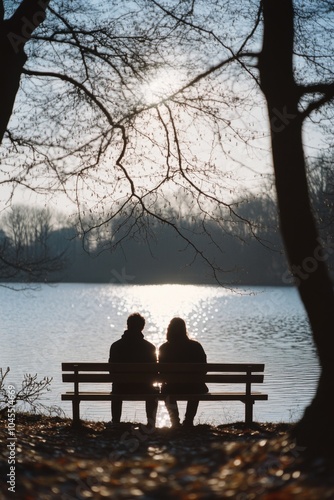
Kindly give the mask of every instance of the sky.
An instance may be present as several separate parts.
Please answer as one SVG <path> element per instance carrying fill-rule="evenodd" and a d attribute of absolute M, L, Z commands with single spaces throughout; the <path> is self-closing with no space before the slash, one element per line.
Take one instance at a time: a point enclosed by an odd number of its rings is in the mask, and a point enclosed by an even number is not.
<path fill-rule="evenodd" d="M 39 80 L 23 78 L 14 113 L 10 125 L 12 132 L 32 134 L 36 150 L 20 145 L 18 154 L 13 147 L 9 159 L 3 159 L 3 168 L 10 176 L 14 172 L 21 174 L 26 167 L 33 163 L 34 181 L 42 184 L 45 194 L 37 197 L 34 191 L 18 188 L 13 199 L 15 203 L 29 203 L 48 204 L 70 214 L 75 208 L 73 189 L 78 185 L 82 210 L 102 210 L 113 199 L 116 207 L 123 203 L 130 191 L 132 185 L 115 163 L 121 147 L 120 137 L 106 133 L 107 127 L 96 107 L 88 105 L 68 84 L 60 85 L 53 79 Z M 230 71 L 218 71 L 213 78 L 207 78 L 207 87 L 197 86 L 191 96 L 193 107 L 185 108 L 183 96 L 176 96 L 171 106 L 178 132 L 185 171 L 191 182 L 226 201 L 245 198 L 250 193 L 268 192 L 272 171 L 268 122 L 263 97 L 252 80 L 232 66 Z M 129 143 L 126 155 L 122 162 L 134 180 L 138 193 L 158 185 L 169 167 L 170 179 L 161 194 L 170 201 L 184 181 L 178 171 L 177 146 L 173 134 L 173 124 L 168 116 L 168 109 L 162 103 L 159 107 L 160 121 L 156 109 L 147 110 L 144 116 L 133 121 L 127 131 Z M 125 86 L 120 86 L 116 71 L 127 72 L 121 64 L 115 72 L 104 64 L 90 62 L 88 84 L 82 73 L 83 69 L 78 52 L 74 50 L 61 60 L 61 43 L 48 47 L 43 43 L 37 52 L 37 58 L 27 62 L 27 68 L 66 70 L 73 77 L 80 78 L 101 100 L 114 116 L 122 112 L 130 95 L 142 106 L 153 104 L 163 93 L 173 92 L 179 84 L 180 71 L 172 67 L 154 73 L 131 94 Z M 71 168 L 75 173 L 81 167 L 93 163 L 98 147 L 102 150 L 98 168 L 91 168 L 89 177 L 67 176 L 66 186 L 71 194 L 72 202 L 63 194 L 49 188 L 48 181 L 55 187 L 55 177 L 49 176 L 57 169 L 62 183 Z M 327 138 L 319 129 L 318 123 L 309 121 L 304 131 L 306 155 L 314 156 L 328 147 Z M 238 16 L 233 17 L 233 29 L 220 35 L 222 41 L 237 45 L 249 31 L 241 16 L 243 5 Z M 174 47 L 170 54 L 151 53 L 152 61 L 163 55 L 167 63 L 181 65 L 184 55 L 180 58 L 178 47 Z M 44 155 L 64 156 L 78 144 L 82 147 L 76 152 L 43 168 Z M 0 211 L 8 205 L 10 189 L 5 183 L 0 188 Z M 196 2 L 198 20 L 206 16 L 207 28 L 217 21 L 204 8 L 200 12 Z M 215 43 L 207 37 L 207 45 L 200 45 L 204 58 L 214 53 Z M 199 52 L 191 52 L 185 44 L 192 68 L 200 68 L 203 62 L 195 60 Z M 102 131 L 105 136 L 92 144 L 82 145 Z M 119 24 L 132 29 L 126 17 Z M 95 40 L 87 40 L 88 48 L 95 48 Z M 199 106 L 207 107 L 206 116 L 198 111 Z M 259 47 L 260 35 L 258 34 L 252 47 Z M 2 148 L 3 155 L 8 154 L 7 143 Z M 169 144 L 170 151 L 166 161 L 166 148 Z M 108 16 L 112 17 L 114 13 L 109 7 Z M 182 80 L 187 81 L 190 77 L 182 75 Z M 45 139 L 45 148 L 38 144 Z M 127 50 L 131 53 L 134 48 L 132 44 Z M 205 65 L 218 61 L 217 57 Z M 216 111 L 218 119 L 211 119 Z M 222 50 L 222 59 L 227 56 Z M 211 94 L 205 93 L 206 87 Z"/>

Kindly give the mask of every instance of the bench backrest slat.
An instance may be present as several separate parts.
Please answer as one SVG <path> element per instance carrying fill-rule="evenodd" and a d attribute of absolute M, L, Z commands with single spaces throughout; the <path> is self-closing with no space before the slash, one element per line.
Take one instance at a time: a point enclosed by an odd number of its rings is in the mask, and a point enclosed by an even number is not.
<path fill-rule="evenodd" d="M 265 364 L 231 363 L 206 363 L 208 364 L 200 363 L 110 363 L 66 363 L 62 363 L 62 371 L 64 372 L 68 371 L 89 372 L 111 372 L 127 373 L 136 372 L 157 373 L 158 370 L 162 373 L 169 372 L 184 372 L 217 372 L 241 372 L 245 373 L 250 372 L 263 372 Z"/>

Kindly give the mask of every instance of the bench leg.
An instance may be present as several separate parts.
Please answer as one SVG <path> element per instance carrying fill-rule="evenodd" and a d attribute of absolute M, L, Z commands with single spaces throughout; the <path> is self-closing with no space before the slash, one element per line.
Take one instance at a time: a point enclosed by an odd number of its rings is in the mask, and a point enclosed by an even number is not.
<path fill-rule="evenodd" d="M 253 423 L 253 407 L 254 401 L 252 400 L 246 400 L 245 403 L 245 422 L 248 426 L 249 425 Z"/>
<path fill-rule="evenodd" d="M 72 403 L 72 411 L 73 421 L 73 425 L 78 425 L 80 422 L 80 400 L 73 400 Z"/>

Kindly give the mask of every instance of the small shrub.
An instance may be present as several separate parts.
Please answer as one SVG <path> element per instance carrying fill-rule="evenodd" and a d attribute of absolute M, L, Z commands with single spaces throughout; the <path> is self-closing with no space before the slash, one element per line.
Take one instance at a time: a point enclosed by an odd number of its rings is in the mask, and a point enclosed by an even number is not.
<path fill-rule="evenodd" d="M 60 415 L 63 411 L 58 407 L 54 406 L 48 407 L 39 401 L 42 395 L 51 390 L 50 386 L 52 381 L 52 377 L 45 377 L 41 380 L 37 380 L 37 374 L 25 374 L 20 387 L 18 390 L 13 384 L 6 384 L 6 378 L 11 369 L 8 366 L 6 370 L 0 369 L 0 416 L 6 413 L 9 407 L 17 407 L 19 403 L 28 408 L 32 413 L 43 413 Z"/>

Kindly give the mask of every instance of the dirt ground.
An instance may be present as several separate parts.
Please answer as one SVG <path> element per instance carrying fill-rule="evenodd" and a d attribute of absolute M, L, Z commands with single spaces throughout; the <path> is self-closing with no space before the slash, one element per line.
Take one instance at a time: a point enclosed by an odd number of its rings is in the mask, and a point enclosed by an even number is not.
<path fill-rule="evenodd" d="M 11 438 L 6 420 L 1 420 L 0 483 L 0 497 L 27 500 L 65 499 L 106 499 L 174 500 L 221 499 L 244 500 L 287 500 L 291 499 L 314 500 L 334 499 L 334 463 L 321 457 L 308 457 L 303 449 L 299 449 L 289 437 L 290 424 L 255 424 L 250 428 L 241 423 L 217 426 L 198 425 L 190 429 L 172 429 L 166 428 L 148 429 L 141 424 L 125 423 L 113 428 L 103 422 L 84 422 L 80 428 L 74 430 L 69 419 L 25 414 L 17 414 L 15 425 L 15 440 Z"/>

